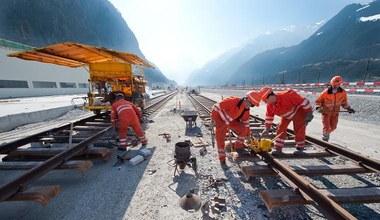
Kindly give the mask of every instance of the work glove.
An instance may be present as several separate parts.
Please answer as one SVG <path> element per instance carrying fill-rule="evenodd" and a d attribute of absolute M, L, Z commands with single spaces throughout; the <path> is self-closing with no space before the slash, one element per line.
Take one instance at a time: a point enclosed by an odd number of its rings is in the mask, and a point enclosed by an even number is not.
<path fill-rule="evenodd" d="M 311 122 L 314 117 L 312 112 L 309 112 L 305 114 L 306 123 L 306 127 L 310 121 Z"/>
<path fill-rule="evenodd" d="M 322 107 L 316 107 L 316 111 L 319 113 L 322 113 L 323 111 Z"/>
<path fill-rule="evenodd" d="M 355 113 L 356 111 L 350 107 L 348 107 L 347 110 L 349 114 Z"/>
<path fill-rule="evenodd" d="M 271 130 L 270 127 L 266 127 L 264 131 L 262 131 L 261 136 L 265 136 L 268 135 Z"/>

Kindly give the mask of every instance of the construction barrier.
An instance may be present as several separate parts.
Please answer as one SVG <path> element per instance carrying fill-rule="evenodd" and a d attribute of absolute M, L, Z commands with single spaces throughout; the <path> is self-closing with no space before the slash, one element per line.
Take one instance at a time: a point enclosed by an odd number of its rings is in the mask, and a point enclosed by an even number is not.
<path fill-rule="evenodd" d="M 282 90 L 291 89 L 305 93 L 318 94 L 328 87 L 329 83 L 305 83 L 303 84 L 271 84 L 265 85 L 243 86 L 229 86 L 213 87 L 216 88 L 222 89 L 245 90 L 259 90 L 263 87 L 269 87 L 275 90 Z M 380 94 L 380 82 L 342 82 L 342 86 L 346 91 L 348 93 L 356 93 L 363 94 L 361 93 L 370 94 L 374 93 L 376 94 Z"/>

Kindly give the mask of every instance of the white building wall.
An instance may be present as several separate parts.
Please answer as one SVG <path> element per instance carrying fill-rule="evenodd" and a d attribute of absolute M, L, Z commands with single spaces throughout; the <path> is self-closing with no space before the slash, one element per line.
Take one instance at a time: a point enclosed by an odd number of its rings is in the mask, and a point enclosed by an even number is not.
<path fill-rule="evenodd" d="M 4 48 L 0 48 L 0 80 L 27 80 L 29 88 L 0 88 L 0 98 L 10 98 L 17 97 L 38 96 L 64 94 L 86 94 L 89 88 L 61 88 L 59 84 L 61 82 L 76 83 L 76 86 L 78 87 L 78 83 L 88 83 L 89 74 L 83 67 L 75 68 L 66 67 L 57 65 L 24 60 L 17 58 L 7 56 L 7 54 L 18 52 L 16 51 Z M 32 81 L 41 81 L 56 82 L 58 88 L 33 88 L 33 84 Z"/>

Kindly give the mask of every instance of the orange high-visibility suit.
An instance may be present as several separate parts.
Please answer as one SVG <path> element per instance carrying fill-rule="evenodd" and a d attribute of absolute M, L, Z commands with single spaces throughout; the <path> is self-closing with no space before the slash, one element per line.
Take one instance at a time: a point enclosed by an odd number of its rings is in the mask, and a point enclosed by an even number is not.
<path fill-rule="evenodd" d="M 322 108 L 322 109 L 323 137 L 328 141 L 329 134 L 337 128 L 340 106 L 346 109 L 350 107 L 347 102 L 347 94 L 345 90 L 339 87 L 336 93 L 332 93 L 332 88 L 325 89 L 319 96 L 315 102 L 316 104 L 316 108 Z"/>
<path fill-rule="evenodd" d="M 238 135 L 235 145 L 235 149 L 241 149 L 244 145 L 244 141 L 245 137 L 250 135 L 250 129 L 249 120 L 250 110 L 245 108 L 241 98 L 232 96 L 225 99 L 214 105 L 212 109 L 211 117 L 215 124 L 216 131 L 215 132 L 215 137 L 217 144 L 219 160 L 224 162 L 226 158 L 225 147 L 225 140 L 227 129 L 230 128 L 239 134 Z"/>
<path fill-rule="evenodd" d="M 265 120 L 265 127 L 270 128 L 272 124 L 274 119 L 274 114 L 281 117 L 280 123 L 278 124 L 277 135 L 281 134 L 275 141 L 274 145 L 277 150 L 282 150 L 286 136 L 286 131 L 291 121 L 293 121 L 293 128 L 295 133 L 295 137 L 296 147 L 303 149 L 305 145 L 306 118 L 306 113 L 311 113 L 312 109 L 310 103 L 308 99 L 298 94 L 292 90 L 287 91 L 279 92 L 275 94 L 276 98 L 276 103 L 267 104 L 267 108 Z"/>
<path fill-rule="evenodd" d="M 142 130 L 139 122 L 139 118 L 142 118 L 142 114 L 138 108 L 130 102 L 123 99 L 121 99 L 112 104 L 111 117 L 111 122 L 115 127 L 116 123 L 116 118 L 118 118 L 119 128 L 119 137 L 120 147 L 126 149 L 127 139 L 127 131 L 128 127 L 132 127 L 132 128 L 142 144 L 143 145 L 147 144 L 147 140 Z"/>

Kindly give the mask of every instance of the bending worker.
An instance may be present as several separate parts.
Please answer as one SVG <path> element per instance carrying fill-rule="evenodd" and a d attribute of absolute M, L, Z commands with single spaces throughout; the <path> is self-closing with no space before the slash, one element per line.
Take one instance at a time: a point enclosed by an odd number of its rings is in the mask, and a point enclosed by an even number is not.
<path fill-rule="evenodd" d="M 116 101 L 112 104 L 111 117 L 111 122 L 113 126 L 116 126 L 116 118 L 118 118 L 119 130 L 119 141 L 120 145 L 118 148 L 119 150 L 126 151 L 127 149 L 127 131 L 128 127 L 132 127 L 132 128 L 143 146 L 141 146 L 146 148 L 147 140 L 141 128 L 139 121 L 139 119 L 142 119 L 142 115 L 139 109 L 134 105 L 130 102 L 125 100 L 123 93 L 117 93 L 116 96 Z"/>
<path fill-rule="evenodd" d="M 334 131 L 337 127 L 339 114 L 341 106 L 349 112 L 347 113 L 355 113 L 355 110 L 350 107 L 347 102 L 347 95 L 346 91 L 339 86 L 343 83 L 342 77 L 336 76 L 331 79 L 330 86 L 322 92 L 319 96 L 316 101 L 316 111 L 322 114 L 322 125 L 323 123 L 322 139 L 325 141 L 329 141 L 330 133 Z"/>
<path fill-rule="evenodd" d="M 276 135 L 280 135 L 275 141 L 274 145 L 276 149 L 272 154 L 278 154 L 282 153 L 282 150 L 286 136 L 286 131 L 290 122 L 293 122 L 293 126 L 295 134 L 296 149 L 299 150 L 294 153 L 300 153 L 304 150 L 305 144 L 305 136 L 306 126 L 313 118 L 312 108 L 308 99 L 296 93 L 295 91 L 291 90 L 279 92 L 275 94 L 270 88 L 264 87 L 260 91 L 260 97 L 267 105 L 266 115 L 265 120 L 265 129 L 261 135 L 267 135 L 272 125 L 275 115 L 280 116 L 281 118 L 276 134 Z"/>
<path fill-rule="evenodd" d="M 250 127 L 249 123 L 250 107 L 259 106 L 260 98 L 258 92 L 252 91 L 247 93 L 245 97 L 242 98 L 233 96 L 227 98 L 215 104 L 212 109 L 211 117 L 214 122 L 215 126 L 215 136 L 218 150 L 218 154 L 221 165 L 225 165 L 226 156 L 225 149 L 225 140 L 227 129 L 230 128 L 237 132 L 238 136 L 235 145 L 235 149 L 238 151 L 243 149 L 244 145 L 244 140 L 246 136 L 250 136 Z"/>

